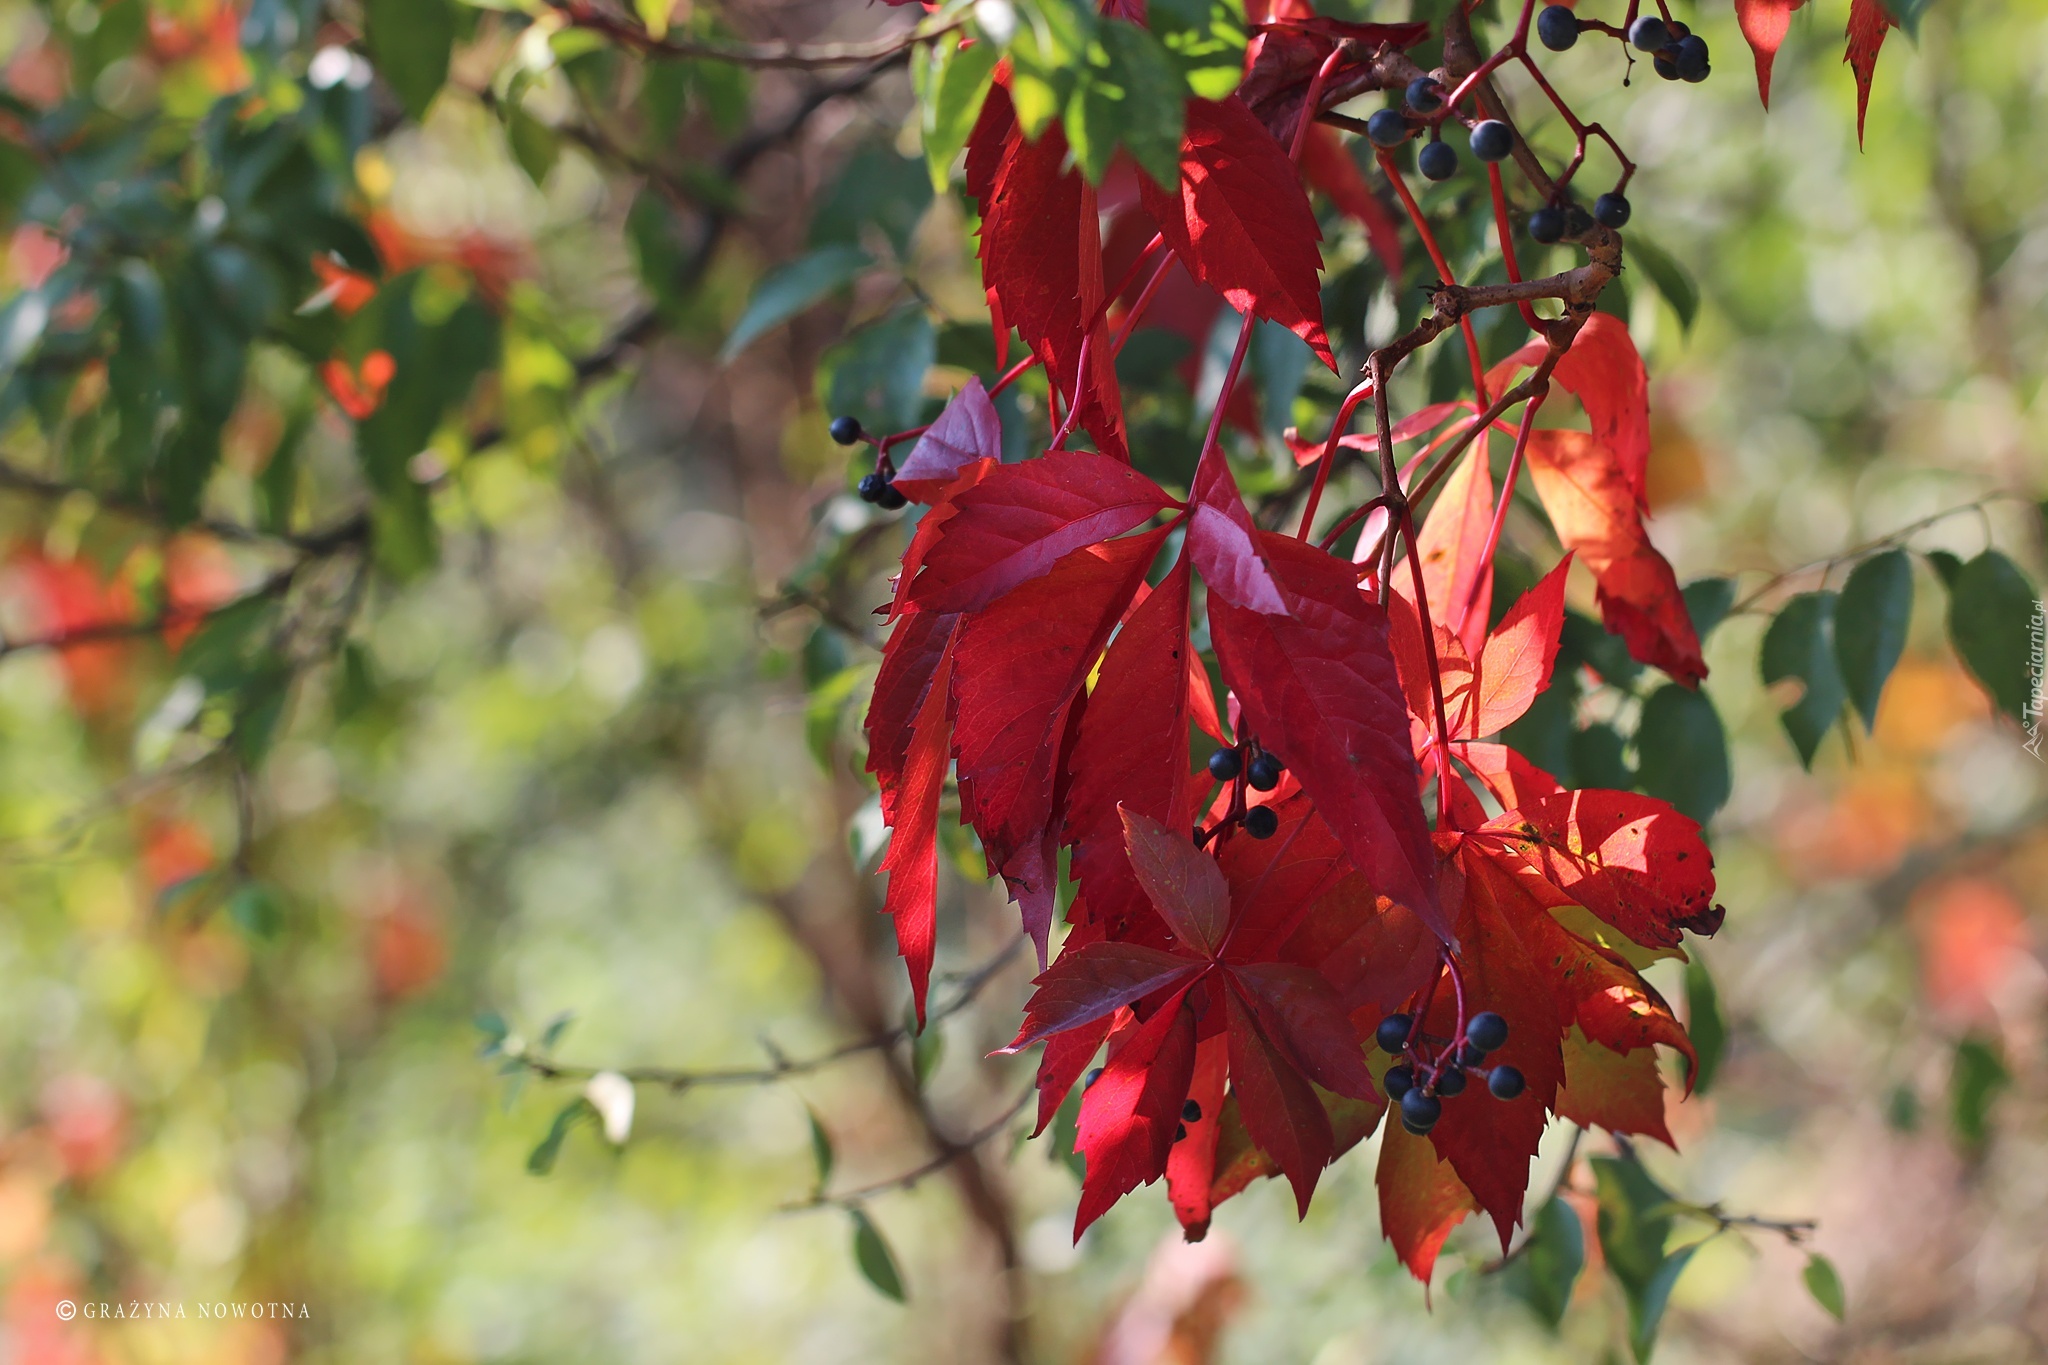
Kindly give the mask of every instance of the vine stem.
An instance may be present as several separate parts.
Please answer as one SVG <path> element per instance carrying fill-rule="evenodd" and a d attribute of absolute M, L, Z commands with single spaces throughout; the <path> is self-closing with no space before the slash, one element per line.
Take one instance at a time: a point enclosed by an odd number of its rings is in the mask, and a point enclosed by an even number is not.
<path fill-rule="evenodd" d="M 1372 381 L 1368 380 L 1351 389 L 1334 420 L 1319 461 L 1313 484 L 1307 497 L 1296 538 L 1303 541 L 1307 539 L 1341 441 L 1358 405 L 1373 393 Z"/>
<path fill-rule="evenodd" d="M 1497 234 L 1508 279 L 1512 283 L 1521 283 L 1521 277 L 1513 243 L 1502 175 L 1498 163 L 1489 163 L 1488 170 Z M 1529 301 L 1517 299 L 1516 305 L 1525 323 L 1534 331 L 1541 332 L 1542 324 Z"/>
<path fill-rule="evenodd" d="M 1438 779 L 1438 825 L 1441 829 L 1449 824 L 1449 784 L 1454 778 L 1449 762 L 1450 746 L 1440 667 L 1421 566 L 1411 508 L 1403 501 L 1400 514 L 1400 531 L 1406 546 L 1405 553 L 1422 634 L 1434 708 L 1436 735 L 1434 760 Z M 1462 1030 L 1462 989 L 1460 985 L 1460 1026 Z"/>
<path fill-rule="evenodd" d="M 1487 580 L 1499 543 L 1532 432 L 1536 414 L 1547 397 L 1548 383 L 1531 395 L 1525 407 L 1481 556 L 1458 612 L 1453 633 L 1462 639 L 1470 614 L 1478 599 L 1481 584 Z"/>
<path fill-rule="evenodd" d="M 1377 149 L 1377 161 L 1396 191 L 1420 236 L 1442 283 L 1455 286 L 1456 279 L 1436 238 L 1396 163 L 1387 149 Z M 1469 313 L 1461 312 L 1457 320 L 1467 348 L 1477 400 L 1482 404 L 1487 402 L 1484 368 Z"/>
<path fill-rule="evenodd" d="M 782 1213 L 799 1213 L 825 1208 L 851 1208 L 877 1195 L 910 1189 L 929 1176 L 935 1174 L 1003 1132 L 1036 1095 L 1036 1079 L 995 1118 L 962 1139 L 950 1140 L 935 1134 L 938 1149 L 934 1156 L 908 1171 L 837 1194 L 828 1194 L 821 1190 L 805 1200 L 783 1206 Z"/>

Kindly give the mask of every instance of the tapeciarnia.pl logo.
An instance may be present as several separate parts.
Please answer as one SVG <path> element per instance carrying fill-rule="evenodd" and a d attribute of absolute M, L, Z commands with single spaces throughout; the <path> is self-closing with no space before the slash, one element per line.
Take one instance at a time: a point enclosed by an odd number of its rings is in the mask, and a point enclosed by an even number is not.
<path fill-rule="evenodd" d="M 2024 709 L 2023 721 L 2029 737 L 2024 750 L 2042 762 L 2044 703 L 2044 683 L 2048 683 L 2048 604 L 2036 600 L 2030 630 L 2029 674 L 2030 682 L 2029 698 Z"/>

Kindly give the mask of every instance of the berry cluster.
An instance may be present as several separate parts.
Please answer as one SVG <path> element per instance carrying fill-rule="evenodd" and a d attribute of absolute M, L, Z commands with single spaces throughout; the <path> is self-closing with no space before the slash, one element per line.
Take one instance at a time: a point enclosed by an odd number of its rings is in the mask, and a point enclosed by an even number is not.
<path fill-rule="evenodd" d="M 857 494 L 864 501 L 888 510 L 899 510 L 907 504 L 907 498 L 893 486 L 894 465 L 885 454 L 878 457 L 876 469 L 862 477 L 857 484 Z M 834 419 L 829 428 L 831 439 L 840 446 L 851 446 L 867 437 L 858 419 L 850 415 L 843 415 Z"/>
<path fill-rule="evenodd" d="M 1653 54 L 1652 65 L 1657 74 L 1664 79 L 1699 83 L 1710 75 L 1710 52 L 1705 40 L 1691 33 L 1687 25 L 1679 21 L 1662 19 L 1654 15 L 1643 15 L 1629 29 L 1629 42 L 1639 50 Z"/>
<path fill-rule="evenodd" d="M 1255 740 L 1249 740 L 1242 746 L 1216 749 L 1207 760 L 1207 768 L 1212 778 L 1221 783 L 1241 784 L 1231 800 L 1231 813 L 1214 829 L 1196 828 L 1195 839 L 1198 845 L 1206 843 L 1217 831 L 1234 820 L 1240 822 L 1246 834 L 1257 839 L 1270 838 L 1278 829 L 1278 816 L 1267 806 L 1246 807 L 1243 787 L 1262 792 L 1272 791 L 1286 768 L 1276 755 L 1259 747 Z"/>
<path fill-rule="evenodd" d="M 1382 1081 L 1388 1098 L 1399 1105 L 1402 1124 L 1411 1134 L 1427 1134 L 1442 1115 L 1442 1099 L 1456 1097 L 1466 1089 L 1470 1074 L 1484 1075 L 1489 1092 L 1500 1100 L 1513 1100 L 1523 1092 L 1525 1081 L 1519 1070 L 1507 1065 L 1484 1066 L 1486 1055 L 1503 1047 L 1508 1039 L 1508 1023 L 1497 1013 L 1483 1010 L 1467 1020 L 1461 1037 L 1447 1040 L 1433 1058 L 1424 1055 L 1422 1045 L 1430 1040 L 1420 1034 L 1417 1020 L 1405 1012 L 1388 1015 L 1379 1025 L 1374 1039 L 1382 1050 L 1406 1059 L 1388 1070 Z"/>

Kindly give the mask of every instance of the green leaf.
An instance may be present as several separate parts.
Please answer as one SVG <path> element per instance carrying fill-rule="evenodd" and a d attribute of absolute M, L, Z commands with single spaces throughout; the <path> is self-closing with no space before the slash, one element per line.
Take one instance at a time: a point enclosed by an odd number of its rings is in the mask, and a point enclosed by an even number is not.
<path fill-rule="evenodd" d="M 1989 1134 L 1989 1112 L 1996 1098 L 2011 1082 L 2011 1076 L 1995 1043 L 1973 1034 L 1959 1042 L 1955 1050 L 1951 1079 L 1951 1120 L 1959 1139 L 1972 1146 L 1981 1146 Z"/>
<path fill-rule="evenodd" d="M 1648 1365 L 1654 1350 L 1656 1336 L 1672 1290 L 1697 1248 L 1697 1244 L 1681 1248 L 1664 1259 L 1642 1293 L 1630 1295 L 1631 1325 L 1631 1346 L 1639 1365 Z"/>
<path fill-rule="evenodd" d="M 893 1254 L 879 1231 L 863 1209 L 856 1207 L 849 1210 L 854 1226 L 853 1251 L 858 1268 L 871 1285 L 884 1296 L 899 1303 L 906 1302 L 907 1294 Z"/>
<path fill-rule="evenodd" d="M 817 1178 L 817 1187 L 822 1191 L 831 1176 L 835 1162 L 835 1153 L 832 1140 L 815 1113 L 807 1108 L 807 1117 L 809 1125 L 810 1140 Z"/>
<path fill-rule="evenodd" d="M 1712 1084 L 1725 1051 L 1727 1034 L 1725 1021 L 1719 1005 L 1717 988 L 1698 950 L 1694 948 L 1686 968 L 1685 981 L 1688 1006 L 1687 1032 L 1698 1055 L 1698 1065 L 1692 1081 L 1695 1093 L 1704 1093 Z"/>
<path fill-rule="evenodd" d="M 451 0 L 364 0 L 363 11 L 367 39 L 375 66 L 399 98 L 407 113 L 416 121 L 422 120 L 447 78 L 456 32 L 456 17 Z"/>
<path fill-rule="evenodd" d="M 871 430 L 887 431 L 904 429 L 915 424 L 923 405 L 923 381 L 936 353 L 936 333 L 923 307 L 912 305 L 885 319 L 853 333 L 826 352 L 819 369 L 819 390 L 827 412 L 852 414 Z"/>
<path fill-rule="evenodd" d="M 1962 565 L 1951 586 L 1949 634 L 1959 656 L 2001 710 L 2023 722 L 2031 717 L 2036 680 L 2031 673 L 2037 618 L 2037 603 L 2033 587 L 2012 561 L 1996 551 L 1988 550 Z"/>
<path fill-rule="evenodd" d="M 1590 1158 L 1596 1181 L 1598 1205 L 1597 1232 L 1610 1269 L 1632 1300 L 1646 1290 L 1665 1262 L 1664 1246 L 1673 1225 L 1669 1211 L 1674 1200 L 1632 1156 Z"/>
<path fill-rule="evenodd" d="M 497 1055 L 502 1049 L 505 1041 L 510 1033 L 510 1026 L 502 1016 L 495 1012 L 481 1012 L 474 1017 L 472 1023 L 483 1036 L 478 1055 L 483 1058 Z"/>
<path fill-rule="evenodd" d="M 819 249 L 773 270 L 760 280 L 720 353 L 721 361 L 729 361 L 755 339 L 822 300 L 826 295 L 846 286 L 874 263 L 869 254 L 853 246 L 837 245 Z"/>
<path fill-rule="evenodd" d="M 1018 5 L 1019 26 L 1009 51 L 1013 66 L 1010 92 L 1019 128 L 1027 139 L 1035 140 L 1066 107 L 1092 43 L 1097 20 L 1092 6 L 1054 0 L 1050 3 L 1027 3 Z"/>
<path fill-rule="evenodd" d="M 1866 730 L 1874 726 L 1882 688 L 1903 652 L 1913 599 L 1912 572 L 1908 555 L 1903 550 L 1891 550 L 1862 561 L 1850 574 L 1835 609 L 1835 651 L 1840 673 L 1852 703 L 1865 721 Z"/>
<path fill-rule="evenodd" d="M 810 225 L 809 244 L 813 249 L 834 245 L 861 246 L 864 230 L 876 227 L 887 237 L 898 261 L 908 260 L 912 238 L 934 195 L 924 168 L 917 161 L 900 156 L 887 143 L 871 142 L 849 157 L 827 195 L 819 205 Z"/>
<path fill-rule="evenodd" d="M 1843 1287 L 1836 1269 L 1825 1256 L 1816 1253 L 1810 1255 L 1802 1274 L 1803 1282 L 1816 1303 L 1839 1322 L 1845 1320 L 1845 1300 Z"/>
<path fill-rule="evenodd" d="M 674 0 L 634 0 L 634 10 L 651 37 L 660 40 L 666 36 L 671 12 L 674 6 Z"/>
<path fill-rule="evenodd" d="M 1078 1135 L 1078 1123 L 1084 1088 L 1083 1083 L 1077 1082 L 1059 1108 L 1050 1127 L 1050 1158 L 1059 1161 L 1067 1167 L 1076 1181 L 1086 1180 L 1086 1157 L 1077 1149 Z"/>
<path fill-rule="evenodd" d="M 1726 617 L 1734 601 L 1735 584 L 1731 578 L 1710 577 L 1695 580 L 1686 584 L 1681 591 L 1696 634 L 1703 642 Z"/>
<path fill-rule="evenodd" d="M 1683 330 L 1689 331 L 1696 318 L 1700 300 L 1698 286 L 1684 266 L 1676 259 L 1642 234 L 1639 229 L 1629 232 L 1625 254 L 1641 267 L 1659 293 L 1668 301 L 1678 316 Z"/>
<path fill-rule="evenodd" d="M 284 923 L 284 906 L 275 890 L 260 882 L 244 881 L 229 897 L 226 908 L 230 921 L 249 938 L 260 941 L 274 939 Z"/>
<path fill-rule="evenodd" d="M 544 1052 L 552 1051 L 561 1038 L 573 1023 L 575 1017 L 573 1013 L 566 1011 L 557 1015 L 546 1025 L 539 1039 L 539 1048 Z"/>
<path fill-rule="evenodd" d="M 558 1111 L 547 1134 L 531 1153 L 527 1163 L 529 1173 L 538 1176 L 548 1175 L 553 1169 L 568 1133 L 580 1122 L 593 1121 L 598 1117 L 596 1111 L 585 1098 L 579 1097 Z"/>
<path fill-rule="evenodd" d="M 1921 19 L 1932 0 L 1881 0 L 1881 4 L 1902 29 L 1917 42 Z"/>
<path fill-rule="evenodd" d="M 514 159 L 536 187 L 542 186 L 559 158 L 560 138 L 554 130 L 528 113 L 519 101 L 510 101 L 504 107 L 507 142 Z"/>
<path fill-rule="evenodd" d="M 942 1029 L 934 1021 L 913 1035 L 912 1058 L 915 1081 L 920 1089 L 924 1088 L 944 1056 L 944 1037 Z"/>
<path fill-rule="evenodd" d="M 1570 758 L 1568 768 L 1577 786 L 1614 790 L 1628 790 L 1636 780 L 1625 762 L 1623 739 L 1610 723 L 1596 722 L 1571 733 L 1568 743 Z"/>
<path fill-rule="evenodd" d="M 1597 621 L 1578 612 L 1568 610 L 1561 636 L 1563 644 L 1569 647 L 1608 684 L 1626 689 L 1642 671 L 1642 667 L 1629 653 L 1625 642 L 1617 635 L 1610 633 Z"/>
<path fill-rule="evenodd" d="M 1146 10 L 1148 27 L 1159 38 L 1192 94 L 1202 99 L 1219 100 L 1234 92 L 1241 81 L 1247 35 L 1242 0 L 1153 0 Z"/>
<path fill-rule="evenodd" d="M 1178 185 L 1180 145 L 1184 126 L 1185 85 L 1163 47 L 1150 32 L 1117 18 L 1102 23 L 1069 103 L 1064 127 L 1078 164 L 1091 183 L 1101 183 L 1119 146 L 1126 150 L 1155 183 L 1166 187 Z"/>
<path fill-rule="evenodd" d="M 1828 590 L 1795 595 L 1780 611 L 1765 634 L 1760 651 L 1760 667 L 1763 683 L 1772 684 L 1791 678 L 1804 683 L 1803 696 L 1780 717 L 1804 764 L 1809 770 L 1820 741 L 1840 716 L 1847 691 L 1836 663 L 1833 635 L 1836 595 Z"/>
<path fill-rule="evenodd" d="M 1946 588 L 1953 590 L 1961 571 L 1963 562 L 1956 554 L 1943 550 L 1926 551 L 1925 557 L 1941 579 Z"/>
<path fill-rule="evenodd" d="M 946 188 L 954 162 L 964 147 L 993 83 L 993 71 L 1002 54 L 1000 46 L 984 39 L 963 50 L 955 45 L 934 44 L 929 57 L 919 67 L 923 147 L 932 188 L 936 191 Z"/>
<path fill-rule="evenodd" d="M 1637 781 L 1642 790 L 1667 802 L 1703 825 L 1726 803 L 1732 788 L 1726 734 L 1716 708 L 1704 693 L 1673 684 L 1663 686 L 1645 702 L 1635 738 L 1637 753 Z"/>
<path fill-rule="evenodd" d="M 1262 424 L 1276 439 L 1285 428 L 1294 425 L 1293 408 L 1314 359 L 1314 352 L 1291 330 L 1269 319 L 1261 319 L 1255 326 L 1250 356 L 1253 371 L 1258 380 Z"/>
<path fill-rule="evenodd" d="M 1561 1323 L 1585 1260 L 1584 1232 L 1578 1214 L 1561 1198 L 1553 1196 L 1536 1217 L 1529 1239 L 1516 1259 L 1511 1289 L 1554 1329 Z"/>

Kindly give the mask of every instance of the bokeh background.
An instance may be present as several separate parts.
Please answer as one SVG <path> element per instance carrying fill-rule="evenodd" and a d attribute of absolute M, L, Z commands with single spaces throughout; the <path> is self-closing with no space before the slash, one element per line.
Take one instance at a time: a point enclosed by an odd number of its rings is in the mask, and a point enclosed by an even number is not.
<path fill-rule="evenodd" d="M 430 570 L 368 576 L 345 656 L 300 677 L 260 768 L 210 765 L 178 640 L 0 655 L 0 1360 L 14 1363 L 983 1361 L 1008 1337 L 1030 1361 L 1597 1361 L 1622 1350 L 1620 1295 L 1593 1273 L 1557 1334 L 1483 1269 L 1499 1250 L 1473 1225 L 1455 1235 L 1428 1296 L 1378 1239 L 1370 1144 L 1332 1169 L 1305 1224 L 1270 1182 L 1226 1205 L 1207 1244 L 1181 1248 L 1164 1200 L 1139 1194 L 1072 1246 L 1076 1180 L 1046 1142 L 994 1141 L 864 1205 L 909 1290 L 898 1306 L 859 1273 L 848 1211 L 819 1206 L 814 1121 L 832 1148 L 831 1191 L 890 1181 L 1006 1111 L 1028 1072 L 987 1052 L 1008 1038 L 1030 974 L 999 896 L 949 873 L 938 996 L 995 962 L 976 998 L 928 1037 L 764 1084 L 639 1087 L 629 1140 L 615 1146 L 574 1106 L 582 1080 L 534 1073 L 522 1051 L 588 1067 L 772 1068 L 899 1025 L 906 995 L 876 907 L 874 806 L 859 771 L 859 721 L 897 526 L 855 501 L 818 392 L 844 332 L 916 296 L 943 322 L 934 395 L 965 377 L 945 348 L 985 320 L 961 201 L 923 186 L 907 74 L 893 69 L 839 94 L 834 73 L 686 66 L 680 92 L 604 71 L 495 6 L 467 14 L 449 85 L 415 127 L 374 87 L 351 190 L 386 251 L 466 279 L 502 317 L 503 353 L 478 419 L 422 469 L 443 550 Z M 1798 11 L 1764 112 L 1728 5 L 1682 3 L 1719 58 L 1706 85 L 1622 84 L 1614 53 L 1587 43 L 1549 68 L 1640 159 L 1635 225 L 1698 282 L 1693 324 L 1646 286 L 1624 304 L 1653 376 L 1655 538 L 1685 577 L 1731 573 L 1755 600 L 1711 637 L 1707 688 L 1732 736 L 1735 793 L 1712 827 L 1728 923 L 1705 948 L 1729 1034 L 1716 1084 L 1670 1115 L 1681 1151 L 1642 1154 L 1668 1188 L 1739 1215 L 1818 1222 L 1807 1248 L 1755 1228 L 1712 1237 L 1679 1284 L 1659 1352 L 1664 1361 L 2048 1361 L 2048 972 L 2048 773 L 1946 649 L 1941 588 L 1922 562 L 1913 638 L 1872 737 L 1832 735 L 1803 772 L 1756 667 L 1768 609 L 1846 549 L 1933 517 L 1909 543 L 1969 558 L 1990 543 L 2038 570 L 2048 308 L 2048 6 L 2034 0 L 1940 3 L 1884 49 L 1862 149 L 1834 0 Z M 142 38 L 86 83 L 74 46 L 140 0 L 0 1 L 6 89 L 33 106 L 72 96 L 194 119 L 219 97 L 356 41 L 357 7 L 152 0 Z M 9 636 L 84 620 L 120 590 L 138 530 L 87 497 L 0 490 Z M 721 348 L 764 270 L 834 239 L 898 263 L 726 356 Z M 246 507 L 306 386 L 259 354 L 209 499 Z M 903 21 L 879 5 L 747 0 L 722 18 L 746 38 L 860 41 Z M 261 549 L 191 533 L 152 543 L 154 571 L 199 602 L 265 573 Z M 58 1300 L 303 1303 L 308 1321 L 59 1321 Z M 0 292 L 38 286 L 63 248 L 42 229 L 10 223 Z M 303 432 L 309 470 L 343 467 L 347 420 L 320 404 Z M 1837 1325 L 1799 1282 L 1810 1248 L 1840 1268 L 1849 1312 Z M 15 412 L 0 451 L 19 468 L 46 463 L 52 438 Z M 274 9 L 304 24 L 281 58 L 241 52 Z M 516 66 L 531 127 L 507 138 L 503 74 Z M 1333 258 L 1361 259 L 1355 230 L 1331 224 Z M 1533 1183 L 1556 1181 L 1560 1132 Z"/>

